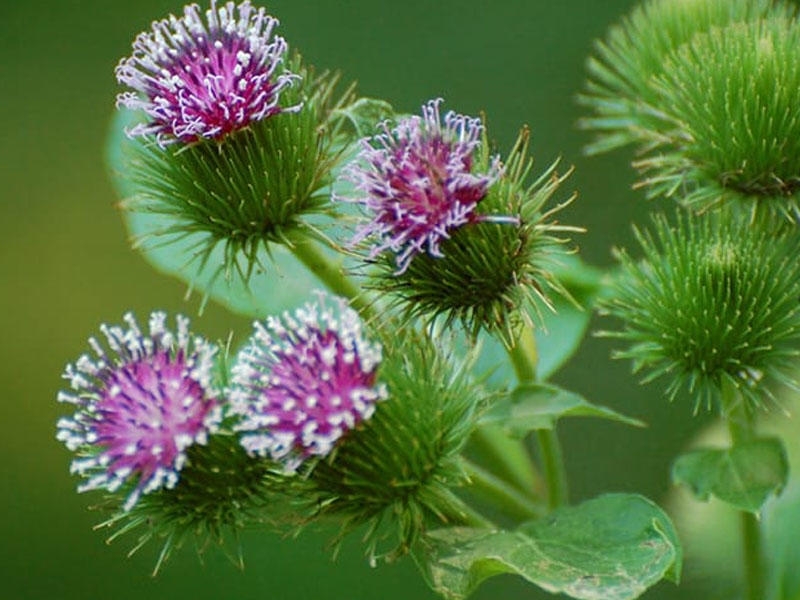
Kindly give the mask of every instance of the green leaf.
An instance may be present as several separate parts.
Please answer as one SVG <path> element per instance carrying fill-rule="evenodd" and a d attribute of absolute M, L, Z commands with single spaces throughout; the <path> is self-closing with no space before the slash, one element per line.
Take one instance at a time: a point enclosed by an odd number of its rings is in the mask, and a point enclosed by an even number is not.
<path fill-rule="evenodd" d="M 606 419 L 641 427 L 645 425 L 641 421 L 625 416 L 609 408 L 593 404 L 577 394 L 552 385 L 532 383 L 520 385 L 508 395 L 493 405 L 482 419 L 482 423 L 500 425 L 510 435 L 521 437 L 534 430 L 552 429 L 561 417 L 590 417 Z"/>
<path fill-rule="evenodd" d="M 544 327 L 535 331 L 538 353 L 537 376 L 538 380 L 547 380 L 573 356 L 580 346 L 590 322 L 593 306 L 601 291 L 602 271 L 581 261 L 577 255 L 569 255 L 559 261 L 563 264 L 555 273 L 557 278 L 571 295 L 580 307 L 560 296 L 554 297 L 555 313 L 545 308 L 543 312 L 545 319 Z"/>
<path fill-rule="evenodd" d="M 395 115 L 391 104 L 383 100 L 371 98 L 358 98 L 356 101 L 340 109 L 334 110 L 334 117 L 339 116 L 346 118 L 353 128 L 357 137 L 361 138 L 373 134 L 380 123 Z"/>
<path fill-rule="evenodd" d="M 455 528 L 438 530 L 431 533 L 425 564 L 420 565 L 429 584 L 436 591 L 451 600 L 466 599 L 485 579 L 504 573 L 515 574 L 551 593 L 562 593 L 579 600 L 626 600 L 636 598 L 664 577 L 677 582 L 680 576 L 681 548 L 671 521 L 659 507 L 640 495 L 608 494 L 578 505 L 557 510 L 545 518 L 524 524 L 514 532 Z"/>
<path fill-rule="evenodd" d="M 230 278 L 216 268 L 225 266 L 223 245 L 219 244 L 203 268 L 201 262 L 193 258 L 194 235 L 180 240 L 172 241 L 167 245 L 143 245 L 139 247 L 146 260 L 159 271 L 186 281 L 190 286 L 234 312 L 251 317 L 261 317 L 297 307 L 310 299 L 311 290 L 325 288 L 324 284 L 312 274 L 283 246 L 272 246 L 269 257 L 264 249 L 259 249 L 258 262 L 265 268 L 256 270 L 247 283 L 234 273 Z M 132 239 L 140 238 L 169 225 L 167 216 L 125 211 L 122 215 Z"/>
<path fill-rule="evenodd" d="M 677 458 L 673 466 L 672 479 L 677 484 L 686 484 L 698 499 L 707 500 L 711 495 L 741 510 L 758 513 L 770 495 L 780 493 L 786 484 L 789 471 L 788 462 L 783 444 L 778 438 L 762 438 L 738 445 L 730 449 L 706 449 L 689 452 Z"/>

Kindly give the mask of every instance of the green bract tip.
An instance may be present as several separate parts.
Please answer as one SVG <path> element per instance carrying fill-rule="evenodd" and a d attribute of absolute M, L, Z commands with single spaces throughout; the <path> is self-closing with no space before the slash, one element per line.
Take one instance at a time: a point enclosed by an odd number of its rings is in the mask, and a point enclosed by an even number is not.
<path fill-rule="evenodd" d="M 645 371 L 645 382 L 664 376 L 669 379 L 668 394 L 672 400 L 682 393 L 690 394 L 696 408 L 703 404 L 709 408 L 718 400 L 721 386 L 726 382 L 738 388 L 751 409 L 762 406 L 772 395 L 770 388 L 778 382 L 797 389 L 798 343 L 800 339 L 800 241 L 796 237 L 773 233 L 730 215 L 706 215 L 694 218 L 682 213 L 672 227 L 663 216 L 655 217 L 654 233 L 635 231 L 645 256 L 641 262 L 634 261 L 624 252 L 619 253 L 624 271 L 616 283 L 614 296 L 607 304 L 608 312 L 625 322 L 622 330 L 602 334 L 629 342 L 628 349 L 615 353 L 616 357 L 633 359 L 634 371 Z"/>
<path fill-rule="evenodd" d="M 751 22 L 768 15 L 792 15 L 796 10 L 784 2 L 774 2 L 770 0 L 649 0 L 638 6 L 618 24 L 612 27 L 604 40 L 596 42 L 594 55 L 587 62 L 589 77 L 584 93 L 579 96 L 580 103 L 590 108 L 594 114 L 581 121 L 581 127 L 597 132 L 596 140 L 585 149 L 590 154 L 601 153 L 630 143 L 651 144 L 654 133 L 660 131 L 660 116 L 665 107 L 652 85 L 653 78 L 664 72 L 666 59 L 677 49 L 691 40 L 697 34 L 734 23 Z"/>
<path fill-rule="evenodd" d="M 220 544 L 238 565 L 243 563 L 237 535 L 247 525 L 277 522 L 276 506 L 281 506 L 274 498 L 280 493 L 285 477 L 279 473 L 279 467 L 265 460 L 248 456 L 235 436 L 222 434 L 210 437 L 207 446 L 193 446 L 187 453 L 187 459 L 177 486 L 146 495 L 129 511 L 117 513 L 101 525 L 115 530 L 108 542 L 128 533 L 139 534 L 131 555 L 149 542 L 154 541 L 162 545 L 154 571 L 155 574 L 172 553 L 188 541 L 193 541 L 198 551 L 202 553 L 210 544 Z M 231 552 L 226 546 L 232 542 Z"/>

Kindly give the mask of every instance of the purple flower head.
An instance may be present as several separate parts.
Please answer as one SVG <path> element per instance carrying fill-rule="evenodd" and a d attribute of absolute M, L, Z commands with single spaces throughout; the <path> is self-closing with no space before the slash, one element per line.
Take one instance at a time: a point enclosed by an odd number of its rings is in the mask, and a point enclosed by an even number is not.
<path fill-rule="evenodd" d="M 177 335 L 165 327 L 165 313 L 155 312 L 150 316 L 149 335 L 142 334 L 133 316 L 127 313 L 124 318 L 128 328 L 100 326 L 111 352 L 107 352 L 95 338 L 88 340 L 96 356 L 82 355 L 75 364 L 67 365 L 64 377 L 70 381 L 71 390 L 59 392 L 58 400 L 77 406 L 73 416 L 59 419 L 57 438 L 79 456 L 71 464 L 71 471 L 85 478 L 78 491 L 104 489 L 114 492 L 128 482 L 136 482 L 124 505 L 124 510 L 130 510 L 142 494 L 174 486 L 186 458 L 186 449 L 194 443 L 205 444 L 209 433 L 215 431 L 221 419 L 221 411 L 211 381 L 212 362 L 217 348 L 199 337 L 190 338 L 187 318 L 177 316 Z"/>
<path fill-rule="evenodd" d="M 381 346 L 363 338 L 360 317 L 342 298 L 336 298 L 329 302 L 325 294 L 319 292 L 319 301 L 307 304 L 292 315 L 284 313 L 282 318 L 272 317 L 254 324 L 255 332 L 246 348 L 240 352 L 233 373 L 232 410 L 241 417 L 236 429 L 242 432 L 241 443 L 250 454 L 265 456 L 283 462 L 287 471 L 293 471 L 309 456 L 327 456 L 341 437 L 373 414 L 376 403 L 387 396 L 385 386 L 376 383 L 376 371 L 381 359 Z"/>
<path fill-rule="evenodd" d="M 253 122 L 287 110 L 298 110 L 299 106 L 283 109 L 279 105 L 279 93 L 298 77 L 290 73 L 275 74 L 287 47 L 285 40 L 278 36 L 272 37 L 272 31 L 278 22 L 261 8 L 256 10 L 247 0 L 236 6 L 232 1 L 217 9 L 216 0 L 212 0 L 203 20 L 197 4 L 185 6 L 183 17 L 175 17 L 153 22 L 151 31 L 140 33 L 134 41 L 132 55 L 121 60 L 116 69 L 117 80 L 136 91 L 118 94 L 117 105 L 143 111 L 149 116 L 149 122 L 137 125 L 128 132 L 131 136 L 154 134 L 162 145 L 178 140 L 187 143 L 204 138 L 218 139 Z"/>
<path fill-rule="evenodd" d="M 355 184 L 356 189 L 364 193 L 364 197 L 348 200 L 361 204 L 372 219 L 357 232 L 354 244 L 372 235 L 378 239 L 370 254 L 373 258 L 387 249 L 395 252 L 398 274 L 406 270 L 414 256 L 425 251 L 435 257 L 443 256 L 439 245 L 450 236 L 452 231 L 466 224 L 487 220 L 485 216 L 476 214 L 476 207 L 485 196 L 489 187 L 503 172 L 498 156 L 494 157 L 486 173 L 473 173 L 474 153 L 480 142 L 483 127 L 479 119 L 448 112 L 442 124 L 439 109 L 442 99 L 430 101 L 422 107 L 422 117 L 414 116 L 401 120 L 393 130 L 384 124 L 384 133 L 362 141 L 362 148 L 356 160 L 346 169 L 345 178 Z"/>

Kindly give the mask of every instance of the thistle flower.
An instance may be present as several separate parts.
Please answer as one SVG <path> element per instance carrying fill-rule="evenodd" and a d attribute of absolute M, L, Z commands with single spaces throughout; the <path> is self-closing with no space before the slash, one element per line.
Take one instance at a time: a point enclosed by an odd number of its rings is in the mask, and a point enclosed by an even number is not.
<path fill-rule="evenodd" d="M 653 86 L 653 79 L 668 70 L 667 60 L 677 49 L 690 42 L 695 35 L 736 23 L 754 22 L 771 15 L 791 16 L 797 10 L 788 2 L 769 0 L 645 0 L 618 24 L 612 27 L 603 41 L 596 41 L 594 55 L 587 62 L 589 77 L 585 90 L 579 97 L 580 103 L 590 108 L 595 114 L 581 121 L 581 127 L 597 131 L 597 139 L 585 149 L 591 154 L 600 153 L 631 143 L 649 145 L 659 133 L 664 133 L 660 115 L 671 106 L 662 102 Z"/>
<path fill-rule="evenodd" d="M 800 30 L 795 19 L 773 18 L 753 22 L 735 24 L 695 37 L 689 45 L 675 52 L 665 64 L 664 71 L 653 83 L 664 113 L 663 140 L 651 155 L 636 164 L 647 175 L 643 183 L 650 195 L 676 196 L 681 203 L 696 210 L 703 210 L 723 204 L 730 204 L 749 213 L 779 216 L 794 222 L 800 221 L 800 117 L 796 111 L 800 101 Z"/>
<path fill-rule="evenodd" d="M 446 345 L 412 329 L 397 327 L 395 335 L 386 340 L 380 378 L 388 389 L 388 398 L 377 406 L 374 416 L 346 439 L 328 459 L 318 462 L 307 477 L 298 482 L 297 498 L 304 498 L 311 518 L 333 519 L 341 524 L 339 540 L 350 531 L 366 525 L 367 553 L 372 564 L 379 558 L 390 560 L 408 552 L 427 528 L 464 524 L 466 518 L 451 489 L 467 483 L 467 477 L 461 465 L 460 454 L 474 429 L 485 395 L 471 377 L 474 356 L 457 359 Z"/>
<path fill-rule="evenodd" d="M 150 316 L 149 335 L 142 332 L 131 313 L 124 316 L 128 328 L 101 326 L 110 353 L 94 337 L 88 340 L 96 356 L 82 355 L 75 364 L 67 365 L 64 377 L 70 381 L 71 390 L 59 392 L 58 400 L 75 405 L 76 411 L 71 417 L 59 419 L 57 438 L 79 456 L 72 463 L 71 470 L 85 479 L 77 491 L 105 489 L 113 493 L 123 488 L 127 494 L 123 510 L 130 510 L 141 496 L 160 489 L 175 487 L 185 462 L 187 450 L 195 444 L 206 444 L 209 434 L 215 432 L 221 419 L 221 412 L 211 375 L 216 347 L 199 337 L 190 337 L 188 319 L 178 316 L 176 334 L 166 327 L 166 314 L 154 311 Z"/>
<path fill-rule="evenodd" d="M 217 9 L 216 0 L 212 0 L 204 20 L 196 4 L 186 6 L 182 17 L 170 17 L 152 24 L 151 31 L 141 33 L 134 42 L 132 55 L 121 60 L 116 69 L 117 81 L 134 89 L 118 96 L 117 105 L 144 111 L 150 121 L 134 126 L 129 135 L 155 135 L 161 145 L 176 142 L 189 143 L 205 138 L 216 139 L 285 110 L 299 110 L 300 104 L 286 109 L 279 105 L 280 93 L 298 76 L 288 72 L 277 73 L 288 45 L 282 37 L 271 35 L 278 21 L 267 14 L 263 8 L 256 9 L 246 0 L 237 6 L 232 1 Z"/>
<path fill-rule="evenodd" d="M 623 271 L 607 309 L 624 322 L 623 330 L 604 333 L 629 343 L 628 349 L 616 353 L 616 357 L 633 359 L 634 371 L 645 371 L 645 383 L 663 376 L 669 379 L 667 392 L 671 400 L 687 392 L 697 406 L 710 406 L 719 399 L 723 383 L 732 384 L 748 402 L 750 408 L 760 406 L 772 396 L 771 387 L 778 382 L 797 389 L 798 345 L 800 341 L 800 265 L 797 261 L 800 244 L 796 237 L 770 232 L 743 219 L 712 215 L 691 217 L 681 214 L 673 227 L 662 216 L 655 219 L 655 233 L 636 232 L 644 253 L 643 262 L 635 262 L 624 252 L 620 253 Z"/>
<path fill-rule="evenodd" d="M 545 206 L 559 189 L 567 175 L 557 175 L 557 162 L 534 180 L 530 178 L 533 162 L 528 153 L 530 137 L 528 128 L 523 128 L 501 172 L 498 157 L 490 155 L 486 132 L 482 130 L 480 143 L 474 147 L 467 162 L 472 165 L 472 172 L 492 174 L 481 176 L 481 185 L 468 189 L 477 194 L 479 189 L 486 193 L 464 218 L 468 221 L 463 226 L 446 231 L 446 237 L 437 238 L 437 255 L 427 252 L 407 253 L 414 248 L 407 245 L 400 256 L 386 251 L 373 261 L 377 268 L 371 271 L 367 285 L 382 292 L 409 317 L 433 320 L 441 316 L 447 324 L 460 321 L 473 336 L 482 330 L 497 334 L 510 346 L 521 317 L 528 320 L 528 308 L 540 317 L 541 307 L 552 307 L 549 297 L 550 292 L 569 296 L 552 273 L 567 241 L 556 236 L 559 232 L 583 230 L 558 224 L 553 216 L 573 198 L 551 207 Z M 418 194 L 437 198 L 442 188 L 438 176 L 414 178 L 408 176 Z M 402 211 L 393 212 L 388 201 L 386 207 L 366 229 L 373 229 L 380 218 L 390 219 Z M 463 180 L 470 181 L 476 178 L 471 175 Z M 425 217 L 421 216 L 418 221 L 423 225 Z"/>
<path fill-rule="evenodd" d="M 478 204 L 486 195 L 489 187 L 503 173 L 499 158 L 495 156 L 485 170 L 475 169 L 474 154 L 481 141 L 482 125 L 480 120 L 449 111 L 442 122 L 439 109 L 442 99 L 436 99 L 422 106 L 422 115 L 403 119 L 392 129 L 385 123 L 383 133 L 362 141 L 362 149 L 355 161 L 347 168 L 344 177 L 355 184 L 357 190 L 366 194 L 358 198 L 338 198 L 362 205 L 371 220 L 356 234 L 353 243 L 372 237 L 378 238 L 370 252 L 372 259 L 388 249 L 394 254 L 398 273 L 404 272 L 416 255 L 426 252 L 433 257 L 442 257 L 441 244 L 457 229 L 468 224 L 495 219 L 475 212 Z"/>
<path fill-rule="evenodd" d="M 381 360 L 381 345 L 365 339 L 360 318 L 341 298 L 328 299 L 325 294 L 319 293 L 318 301 L 306 304 L 292 315 L 288 313 L 255 323 L 255 332 L 246 348 L 241 351 L 233 368 L 232 412 L 241 418 L 235 429 L 242 433 L 241 444 L 253 455 L 267 456 L 284 464 L 287 471 L 295 470 L 305 459 L 314 456 L 328 456 L 343 436 L 373 415 L 376 403 L 386 398 L 385 385 L 376 382 L 376 372 Z"/>

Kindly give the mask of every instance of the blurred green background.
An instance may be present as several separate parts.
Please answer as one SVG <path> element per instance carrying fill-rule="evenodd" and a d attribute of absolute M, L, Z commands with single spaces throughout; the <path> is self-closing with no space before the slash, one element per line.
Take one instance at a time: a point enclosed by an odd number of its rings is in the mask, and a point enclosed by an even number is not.
<path fill-rule="evenodd" d="M 0 597 L 12 599 L 63 599 L 220 598 L 288 600 L 432 598 L 408 562 L 370 570 L 353 539 L 334 563 L 320 534 L 289 541 L 255 531 L 244 536 L 247 570 L 240 572 L 213 551 L 202 565 L 188 548 L 153 579 L 154 547 L 126 559 L 132 538 L 106 547 L 103 533 L 91 530 L 100 517 L 85 508 L 94 499 L 74 493 L 76 481 L 68 475 L 69 453 L 54 439 L 56 418 L 67 411 L 54 401 L 63 367 L 79 355 L 101 321 L 115 322 L 130 308 L 141 316 L 156 308 L 195 314 L 199 299 L 184 300 L 185 285 L 155 272 L 129 247 L 102 160 L 104 137 L 117 90 L 112 68 L 130 50 L 131 39 L 154 19 L 182 10 L 178 0 L 142 0 L 120 3 L 103 0 L 46 0 L 28 3 L 0 1 L 0 86 L 2 90 L 0 165 L 0 329 L 6 337 L 0 369 L 2 424 L 2 488 L 0 492 Z M 588 138 L 574 127 L 581 111 L 573 99 L 583 82 L 583 64 L 594 39 L 633 4 L 630 0 L 503 0 L 408 0 L 404 2 L 341 0 L 336 2 L 273 0 L 268 9 L 282 21 L 281 34 L 311 62 L 322 68 L 337 68 L 360 85 L 362 94 L 388 99 L 399 111 L 415 112 L 426 99 L 443 95 L 447 107 L 470 115 L 486 110 L 491 137 L 507 150 L 521 124 L 531 125 L 534 151 L 541 169 L 558 156 L 577 169 L 568 186 L 579 191 L 578 201 L 563 214 L 562 221 L 589 228 L 578 240 L 584 259 L 599 266 L 612 264 L 610 247 L 632 243 L 630 221 L 643 222 L 650 205 L 629 188 L 634 180 L 626 153 L 588 160 L 579 150 Z M 574 500 L 584 499 L 605 491 L 634 491 L 661 500 L 668 489 L 668 461 L 700 426 L 687 405 L 668 406 L 657 387 L 640 388 L 630 376 L 628 364 L 611 363 L 608 343 L 590 338 L 572 364 L 558 375 L 561 382 L 597 401 L 648 421 L 650 429 L 636 430 L 603 422 L 572 421 L 562 428 Z M 249 329 L 248 321 L 212 305 L 194 322 L 198 330 L 217 337 Z M 701 575 L 686 564 L 687 585 L 659 584 L 646 599 L 707 598 Z M 500 578 L 484 586 L 477 598 L 545 598 L 514 578 Z"/>

